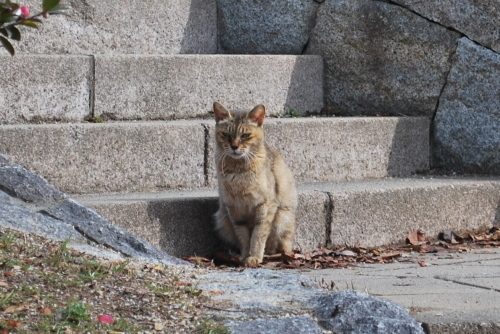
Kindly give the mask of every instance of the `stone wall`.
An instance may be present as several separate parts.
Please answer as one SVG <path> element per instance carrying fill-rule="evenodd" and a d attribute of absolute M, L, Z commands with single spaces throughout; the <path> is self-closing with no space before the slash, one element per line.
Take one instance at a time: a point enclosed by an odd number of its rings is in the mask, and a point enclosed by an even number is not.
<path fill-rule="evenodd" d="M 90 94 L 95 68 L 100 58 L 126 54 L 163 56 L 167 55 L 228 53 L 233 54 L 305 54 L 322 55 L 324 62 L 324 102 L 329 108 L 355 115 L 380 115 L 427 116 L 434 121 L 432 135 L 434 166 L 464 172 L 500 174 L 500 2 L 495 0 L 171 0 L 125 1 L 71 0 L 74 10 L 71 17 L 55 17 L 45 21 L 40 31 L 33 30 L 26 33 L 16 47 L 19 54 L 41 54 L 43 66 L 29 66 L 30 58 L 2 62 L 16 70 L 6 72 L 6 82 L 28 78 L 24 73 L 30 72 L 32 77 L 46 76 L 50 67 L 55 78 L 50 86 L 28 79 L 35 92 L 48 91 L 48 97 L 40 100 L 30 96 L 21 117 L 33 119 L 41 104 L 50 110 L 50 116 L 57 120 L 68 113 L 80 119 L 88 113 L 88 105 L 94 106 Z M 17 85 L 5 85 L 0 92 L 0 123 L 12 123 L 11 107 L 26 87 Z M 308 78 L 293 76 L 294 84 L 303 94 L 287 93 L 300 101 L 308 92 Z M 48 55 L 70 55 L 56 65 Z M 26 0 L 24 4 L 29 5 L 36 12 L 41 0 Z M 61 103 L 57 103 L 59 87 L 68 87 Z M 301 115 L 308 110 L 295 110 Z M 260 65 L 262 72 L 270 72 Z"/>
<path fill-rule="evenodd" d="M 325 63 L 325 104 L 336 110 L 346 111 L 354 115 L 384 114 L 414 116 L 426 116 L 434 120 L 432 137 L 434 166 L 462 172 L 500 174 L 500 2 L 496 0 L 398 0 L 386 1 L 364 0 L 283 0 L 276 4 L 262 0 L 217 0 L 219 53 L 234 53 L 313 54 L 322 55 Z"/>

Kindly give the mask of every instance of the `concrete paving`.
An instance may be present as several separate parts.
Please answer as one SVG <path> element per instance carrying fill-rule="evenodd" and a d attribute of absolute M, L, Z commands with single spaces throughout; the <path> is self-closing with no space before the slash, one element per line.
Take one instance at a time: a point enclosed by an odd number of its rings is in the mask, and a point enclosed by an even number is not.
<path fill-rule="evenodd" d="M 500 333 L 500 248 L 485 248 L 463 253 L 413 254 L 396 263 L 386 264 L 361 264 L 352 269 L 333 269 L 302 271 L 302 274 L 324 285 L 334 284 L 334 290 L 353 290 L 366 292 L 374 296 L 394 302 L 408 309 L 411 315 L 423 324 L 431 334 L 440 333 Z M 419 265 L 423 261 L 426 266 Z"/>

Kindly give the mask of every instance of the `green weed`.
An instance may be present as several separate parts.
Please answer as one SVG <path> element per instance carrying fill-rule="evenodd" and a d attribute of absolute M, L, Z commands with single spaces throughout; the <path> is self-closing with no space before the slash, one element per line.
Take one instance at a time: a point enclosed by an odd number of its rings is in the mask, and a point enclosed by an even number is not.
<path fill-rule="evenodd" d="M 230 332 L 228 328 L 212 320 L 203 320 L 202 322 L 197 325 L 194 333 L 197 334 L 229 334 Z"/>

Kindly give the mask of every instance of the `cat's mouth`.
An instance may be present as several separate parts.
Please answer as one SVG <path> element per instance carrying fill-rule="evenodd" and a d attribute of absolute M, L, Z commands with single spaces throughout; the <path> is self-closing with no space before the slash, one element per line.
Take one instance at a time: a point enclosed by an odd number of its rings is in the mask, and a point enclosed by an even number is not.
<path fill-rule="evenodd" d="M 237 150 L 239 151 L 232 151 L 230 154 L 231 157 L 236 159 L 240 159 L 240 158 L 244 157 L 245 153 L 241 151 Z"/>
<path fill-rule="evenodd" d="M 246 153 L 245 152 L 245 151 L 238 148 L 236 149 L 232 149 L 228 152 L 231 157 L 235 159 L 239 159 L 244 157 Z"/>

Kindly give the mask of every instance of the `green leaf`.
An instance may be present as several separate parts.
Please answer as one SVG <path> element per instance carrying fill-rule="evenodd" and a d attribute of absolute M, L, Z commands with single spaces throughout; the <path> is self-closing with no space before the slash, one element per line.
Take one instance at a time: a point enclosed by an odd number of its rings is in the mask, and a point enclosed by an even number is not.
<path fill-rule="evenodd" d="M 38 23 L 36 23 L 35 24 L 35 19 L 31 20 L 27 20 L 20 22 L 20 25 L 31 27 L 37 29 L 39 28 L 37 24 Z M 36 22 L 38 22 L 40 21 L 38 20 L 36 20 Z"/>
<path fill-rule="evenodd" d="M 64 11 L 56 10 L 52 10 L 48 12 L 48 14 L 53 15 L 67 15 L 69 14 Z"/>
<path fill-rule="evenodd" d="M 5 49 L 14 57 L 15 51 L 12 45 L 7 39 L 2 36 L 0 36 L 0 42 Z"/>
<path fill-rule="evenodd" d="M 52 10 L 67 10 L 72 9 L 72 6 L 69 4 L 63 3 L 58 5 Z"/>
<path fill-rule="evenodd" d="M 60 4 L 58 5 L 49 11 L 48 10 L 48 14 L 53 15 L 65 15 L 69 16 L 65 11 L 73 8 L 68 4 Z"/>
<path fill-rule="evenodd" d="M 9 38 L 14 40 L 19 41 L 21 40 L 21 34 L 19 30 L 14 26 L 5 27 L 7 28 L 5 29 L 8 30 L 9 36 L 8 36 Z"/>
<path fill-rule="evenodd" d="M 18 16 L 10 14 L 5 14 L 0 16 L 0 24 L 13 22 L 17 21 L 18 17 Z"/>
<path fill-rule="evenodd" d="M 54 9 L 57 5 L 58 6 L 61 0 L 43 0 L 42 6 L 43 12 L 47 12 Z"/>

